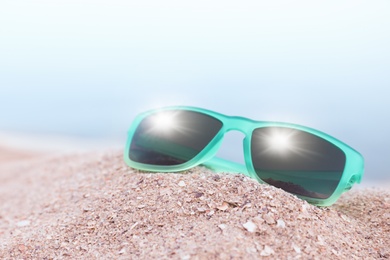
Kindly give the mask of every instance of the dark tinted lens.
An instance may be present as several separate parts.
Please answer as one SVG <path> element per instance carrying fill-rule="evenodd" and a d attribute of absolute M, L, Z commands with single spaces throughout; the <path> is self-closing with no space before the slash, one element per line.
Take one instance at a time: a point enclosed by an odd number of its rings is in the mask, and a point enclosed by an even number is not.
<path fill-rule="evenodd" d="M 289 128 L 279 127 L 266 127 L 253 130 L 251 149 L 252 159 L 256 173 L 263 181 L 292 193 L 308 197 L 325 199 L 329 197 L 335 190 L 339 182 L 345 166 L 346 157 L 342 150 L 331 143 L 321 138 L 306 132 Z"/>
<path fill-rule="evenodd" d="M 210 116 L 200 113 L 191 111 L 169 110 L 150 115 L 142 120 L 135 132 L 131 144 L 129 154 L 131 160 L 141 163 L 157 165 L 176 165 L 184 163 L 192 159 L 204 149 L 216 135 L 223 125 L 219 120 Z"/>

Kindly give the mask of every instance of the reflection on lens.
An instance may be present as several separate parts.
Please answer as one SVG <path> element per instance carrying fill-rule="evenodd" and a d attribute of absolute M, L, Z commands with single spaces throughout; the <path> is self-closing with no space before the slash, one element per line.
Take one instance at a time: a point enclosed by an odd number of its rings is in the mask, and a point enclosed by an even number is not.
<path fill-rule="evenodd" d="M 269 152 L 284 153 L 292 149 L 292 141 L 293 141 L 289 133 L 275 130 L 270 134 L 272 135 L 267 136 L 266 140 L 268 144 Z"/>
<path fill-rule="evenodd" d="M 252 134 L 251 151 L 252 161 L 256 172 L 260 179 L 274 186 L 278 187 L 295 194 L 313 198 L 319 198 L 324 199 L 329 197 L 335 190 L 341 178 L 345 165 L 346 157 L 342 150 L 326 140 L 314 135 L 300 130 L 283 127 L 266 127 L 255 129 Z"/>
<path fill-rule="evenodd" d="M 193 111 L 173 110 L 169 110 L 153 114 L 143 119 L 136 130 L 133 137 L 130 147 L 129 155 L 131 160 L 141 163 L 157 165 L 178 165 L 186 162 L 192 159 L 204 149 L 217 134 L 222 127 L 222 123 L 217 119 L 207 115 Z"/>

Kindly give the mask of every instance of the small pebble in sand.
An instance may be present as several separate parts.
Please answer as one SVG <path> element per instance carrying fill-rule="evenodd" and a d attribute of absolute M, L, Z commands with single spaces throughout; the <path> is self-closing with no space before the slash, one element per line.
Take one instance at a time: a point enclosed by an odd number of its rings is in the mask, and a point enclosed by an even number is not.
<path fill-rule="evenodd" d="M 257 225 L 251 221 L 246 222 L 244 225 L 243 223 L 243 227 L 248 231 L 251 232 L 255 232 L 257 229 Z"/>
<path fill-rule="evenodd" d="M 274 250 L 270 247 L 266 245 L 262 251 L 260 253 L 261 256 L 269 256 L 274 254 L 275 253 Z"/>
<path fill-rule="evenodd" d="M 285 223 L 282 219 L 278 219 L 277 222 L 277 227 L 284 228 L 286 227 Z"/>
<path fill-rule="evenodd" d="M 23 221 L 19 221 L 16 225 L 19 227 L 25 227 L 30 225 L 30 221 L 28 220 L 21 220 Z"/>

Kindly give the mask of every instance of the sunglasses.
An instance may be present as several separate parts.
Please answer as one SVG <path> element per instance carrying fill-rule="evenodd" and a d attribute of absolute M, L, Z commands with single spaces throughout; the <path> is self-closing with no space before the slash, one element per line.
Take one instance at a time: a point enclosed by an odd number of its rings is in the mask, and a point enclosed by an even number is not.
<path fill-rule="evenodd" d="M 340 197 L 342 193 L 350 189 L 355 182 L 360 183 L 363 172 L 364 164 L 363 157 L 351 147 L 336 139 L 326 134 L 308 127 L 287 123 L 256 121 L 242 117 L 228 116 L 204 109 L 191 107 L 168 107 L 142 113 L 135 118 L 128 133 L 128 138 L 124 155 L 125 162 L 131 167 L 147 171 L 170 172 L 183 171 L 201 164 L 218 172 L 231 172 L 242 173 L 262 183 L 266 183 L 282 189 L 318 206 L 328 206 L 332 204 Z M 214 157 L 221 144 L 225 133 L 233 130 L 244 133 L 243 147 L 245 158 L 245 165 Z"/>

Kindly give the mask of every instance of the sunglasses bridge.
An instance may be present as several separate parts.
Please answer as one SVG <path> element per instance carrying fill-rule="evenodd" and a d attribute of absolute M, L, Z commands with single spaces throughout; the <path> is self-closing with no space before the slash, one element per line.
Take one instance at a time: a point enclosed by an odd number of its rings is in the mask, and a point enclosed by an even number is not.
<path fill-rule="evenodd" d="M 251 156 L 249 154 L 245 154 L 245 150 L 246 144 L 248 144 L 251 132 L 254 128 L 254 124 L 259 123 L 258 121 L 254 121 L 250 119 L 244 117 L 234 116 L 223 116 L 222 120 L 223 126 L 218 134 L 220 135 L 218 143 L 215 146 L 215 150 L 211 159 L 205 161 L 201 164 L 217 172 L 237 173 L 241 173 L 247 176 L 252 177 L 249 173 L 247 166 L 248 162 L 247 156 Z M 238 132 L 243 134 L 244 136 L 242 140 L 243 144 L 242 148 L 243 148 L 242 152 L 244 153 L 245 157 L 245 164 L 243 164 L 224 159 L 216 156 L 216 154 L 220 149 L 222 143 L 226 134 L 231 132 Z"/>

